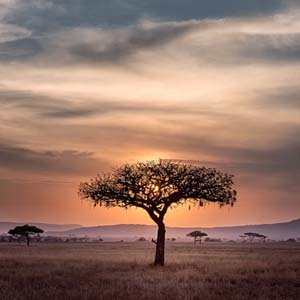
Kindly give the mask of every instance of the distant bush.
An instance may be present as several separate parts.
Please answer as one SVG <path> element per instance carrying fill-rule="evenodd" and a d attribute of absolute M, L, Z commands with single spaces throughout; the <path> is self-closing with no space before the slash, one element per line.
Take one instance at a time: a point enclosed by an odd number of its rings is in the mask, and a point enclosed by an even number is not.
<path fill-rule="evenodd" d="M 176 238 L 167 238 L 167 241 L 171 241 L 172 242 L 176 241 Z"/>
<path fill-rule="evenodd" d="M 209 238 L 208 236 L 205 240 L 205 242 L 222 242 L 222 240 L 221 239 L 213 238 Z"/>
<path fill-rule="evenodd" d="M 294 238 L 290 238 L 285 242 L 293 243 L 297 243 L 297 240 Z"/>

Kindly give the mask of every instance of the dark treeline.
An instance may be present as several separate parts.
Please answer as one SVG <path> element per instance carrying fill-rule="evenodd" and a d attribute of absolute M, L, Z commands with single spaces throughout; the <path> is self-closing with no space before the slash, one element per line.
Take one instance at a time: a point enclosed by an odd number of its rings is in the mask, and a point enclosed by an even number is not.
<path fill-rule="evenodd" d="M 36 243 L 101 243 L 106 240 L 101 238 L 81 237 L 65 237 L 51 236 L 42 235 L 38 236 L 31 237 L 31 242 Z M 206 237 L 202 242 L 209 243 L 220 243 L 225 242 L 229 243 L 250 242 L 247 240 L 240 239 L 232 240 Z M 3 233 L 0 237 L 0 243 L 12 243 L 25 242 L 22 238 L 19 239 L 12 236 Z M 289 242 L 300 243 L 300 238 L 290 238 L 283 240 L 267 240 L 265 241 L 257 239 L 255 242 Z M 134 240 L 134 239 L 129 241 L 133 242 L 135 241 L 140 242 L 151 242 L 151 239 L 149 240 L 144 237 L 141 237 Z M 186 239 L 167 238 L 167 242 L 186 242 Z M 106 242 L 113 242 L 113 240 L 109 239 Z M 117 240 L 114 242 L 121 242 L 121 240 Z"/>
<path fill-rule="evenodd" d="M 31 238 L 31 241 L 37 243 L 37 242 L 44 243 L 92 243 L 103 242 L 103 239 L 101 238 L 78 237 L 67 237 L 47 236 L 35 236 Z M 0 243 L 2 243 L 23 242 L 23 238 L 19 239 L 9 235 L 0 235 Z"/>

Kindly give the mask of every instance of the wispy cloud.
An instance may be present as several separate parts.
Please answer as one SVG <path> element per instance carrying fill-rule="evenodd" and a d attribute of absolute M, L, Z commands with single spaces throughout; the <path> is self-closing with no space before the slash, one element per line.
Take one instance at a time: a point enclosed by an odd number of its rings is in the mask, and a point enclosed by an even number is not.
<path fill-rule="evenodd" d="M 69 51 L 71 55 L 75 55 L 75 59 L 80 59 L 84 61 L 87 61 L 103 63 L 117 63 L 134 55 L 140 51 L 145 50 L 150 50 L 154 48 L 161 47 L 181 37 L 196 28 L 196 22 L 184 22 L 182 23 L 164 23 L 160 24 L 150 23 L 144 23 L 125 29 L 104 31 L 78 30 L 77 32 L 78 36 L 87 36 L 89 40 L 82 44 L 71 46 Z"/>
<path fill-rule="evenodd" d="M 30 36 L 32 32 L 24 28 L 18 26 L 6 24 L 0 24 L 0 43 L 10 42 L 13 41 L 26 38 Z"/>
<path fill-rule="evenodd" d="M 11 169 L 20 171 L 33 172 L 52 174 L 69 175 L 78 176 L 78 174 L 91 174 L 102 168 L 104 169 L 108 168 L 108 164 L 93 157 L 93 153 L 80 152 L 74 151 L 64 151 L 60 152 L 48 151 L 39 151 L 17 147 L 14 147 L 10 145 L 0 145 L 0 161 L 2 168 Z"/>

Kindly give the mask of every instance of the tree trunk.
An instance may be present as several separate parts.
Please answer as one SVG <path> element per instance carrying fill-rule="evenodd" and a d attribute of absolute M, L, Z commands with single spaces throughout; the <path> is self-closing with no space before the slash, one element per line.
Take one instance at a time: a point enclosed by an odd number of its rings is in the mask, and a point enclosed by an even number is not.
<path fill-rule="evenodd" d="M 158 229 L 156 247 L 156 251 L 154 265 L 160 266 L 164 266 L 164 262 L 165 246 L 165 232 L 166 232 L 164 223 L 160 223 L 159 225 L 158 223 Z"/>
<path fill-rule="evenodd" d="M 28 236 L 26 236 L 26 242 L 28 247 L 29 247 L 30 241 L 30 237 Z"/>

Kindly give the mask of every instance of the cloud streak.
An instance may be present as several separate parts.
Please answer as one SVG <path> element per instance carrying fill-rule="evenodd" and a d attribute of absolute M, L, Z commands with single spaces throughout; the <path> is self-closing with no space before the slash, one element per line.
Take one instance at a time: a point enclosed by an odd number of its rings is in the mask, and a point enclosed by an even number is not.
<path fill-rule="evenodd" d="M 72 46 L 69 53 L 83 60 L 102 63 L 117 63 L 135 54 L 140 51 L 146 50 L 150 50 L 157 47 L 161 47 L 181 37 L 196 28 L 196 22 L 184 22 L 182 23 L 165 23 L 158 25 L 154 23 L 145 23 L 123 30 L 114 30 L 104 33 L 103 38 L 101 38 L 101 32 L 99 32 L 99 41 L 95 43 L 93 38 L 90 39 L 94 41 L 86 42 L 85 44 Z M 79 31 L 78 35 L 89 35 L 89 32 Z M 97 36 L 97 32 L 90 32 L 92 37 Z"/>
<path fill-rule="evenodd" d="M 222 114 L 206 109 L 197 108 L 197 109 L 182 105 L 179 107 L 175 107 L 170 104 L 148 103 L 149 102 L 141 103 L 125 101 L 105 100 L 89 101 L 88 99 L 77 102 L 72 101 L 72 99 L 54 97 L 39 93 L 36 93 L 24 90 L 13 90 L 0 88 L 0 104 L 3 109 L 14 111 L 22 113 L 26 112 L 30 113 L 34 113 L 35 117 L 54 119 L 54 121 L 58 119 L 68 119 L 84 117 L 89 117 L 105 115 L 111 115 L 120 113 L 130 115 L 134 114 L 153 115 L 173 115 L 207 116 L 222 117 Z"/>
<path fill-rule="evenodd" d="M 0 161 L 2 168 L 10 169 L 29 172 L 34 172 L 52 174 L 60 174 L 76 176 L 86 174 L 92 174 L 102 168 L 108 168 L 108 164 L 93 157 L 93 153 L 73 151 L 39 151 L 17 147 L 13 147 L 9 145 L 0 145 Z"/>
<path fill-rule="evenodd" d="M 0 44 L 2 43 L 11 42 L 17 40 L 26 38 L 30 36 L 31 36 L 31 31 L 28 30 L 14 25 L 2 24 L 0 22 Z"/>

